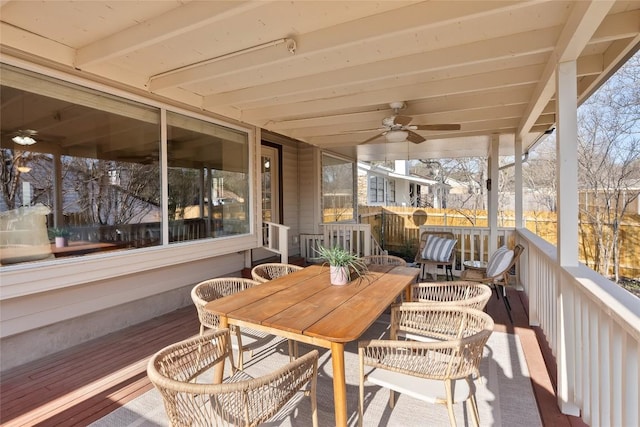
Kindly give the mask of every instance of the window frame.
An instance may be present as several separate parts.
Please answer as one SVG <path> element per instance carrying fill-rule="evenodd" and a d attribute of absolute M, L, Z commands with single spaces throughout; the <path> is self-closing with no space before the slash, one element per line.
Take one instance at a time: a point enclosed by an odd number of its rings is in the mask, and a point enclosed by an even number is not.
<path fill-rule="evenodd" d="M 256 166 L 259 160 L 259 132 L 255 127 L 218 119 L 199 112 L 163 102 L 58 70 L 35 64 L 8 56 L 1 58 L 0 63 L 102 92 L 128 100 L 138 102 L 160 110 L 160 122 L 161 154 L 160 159 L 161 173 L 163 236 L 168 236 L 168 217 L 167 204 L 168 200 L 167 177 L 167 111 L 173 112 L 247 133 L 248 155 L 249 205 L 249 233 L 240 235 L 213 238 L 168 244 L 167 238 L 163 237 L 163 245 L 119 251 L 105 252 L 76 257 L 43 260 L 2 266 L 1 300 L 100 281 L 150 270 L 249 250 L 259 246 L 259 240 L 256 214 L 258 195 Z"/>

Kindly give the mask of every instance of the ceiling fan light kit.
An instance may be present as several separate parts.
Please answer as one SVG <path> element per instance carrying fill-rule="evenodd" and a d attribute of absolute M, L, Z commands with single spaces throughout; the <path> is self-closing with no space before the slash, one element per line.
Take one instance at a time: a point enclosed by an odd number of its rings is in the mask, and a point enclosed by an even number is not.
<path fill-rule="evenodd" d="M 17 133 L 13 138 L 12 136 L 12 140 L 15 144 L 26 146 L 35 144 L 37 141 L 33 137 L 38 132 L 31 130 L 22 131 L 22 130 L 17 132 Z"/>
<path fill-rule="evenodd" d="M 399 130 L 394 130 L 387 132 L 385 136 L 387 141 L 391 143 L 404 142 L 406 141 L 409 134 L 407 131 Z"/>
<path fill-rule="evenodd" d="M 427 140 L 422 136 L 414 130 L 435 131 L 460 130 L 460 124 L 441 124 L 419 125 L 411 125 L 412 117 L 399 115 L 398 112 L 402 109 L 406 108 L 405 102 L 396 101 L 388 104 L 393 111 L 393 115 L 382 120 L 383 129 L 377 129 L 384 131 L 360 143 L 364 144 L 377 139 L 383 135 L 387 142 L 393 143 L 410 141 L 417 144 Z"/>

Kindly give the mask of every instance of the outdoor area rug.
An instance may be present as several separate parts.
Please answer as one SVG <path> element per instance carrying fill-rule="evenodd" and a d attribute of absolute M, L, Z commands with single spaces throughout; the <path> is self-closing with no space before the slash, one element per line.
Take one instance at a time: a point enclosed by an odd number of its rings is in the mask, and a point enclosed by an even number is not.
<path fill-rule="evenodd" d="M 522 348 L 517 336 L 495 331 L 488 340 L 480 369 L 481 379 L 476 380 L 477 396 L 481 426 L 506 426 L 525 425 L 529 427 L 542 425 L 533 392 Z M 446 406 L 430 404 L 396 393 L 396 406 L 392 409 L 388 406 L 389 390 L 365 384 L 365 426 L 450 426 Z M 153 389 L 92 424 L 97 427 L 169 426 L 160 394 Z M 318 418 L 320 426 L 334 426 L 332 374 L 330 350 L 320 349 L 320 356 L 318 370 Z M 288 362 L 287 341 L 275 338 L 273 342 L 252 356 L 245 355 L 245 371 L 256 377 Z M 346 346 L 345 357 L 349 417 L 347 422 L 351 426 L 357 426 L 358 386 L 357 344 L 351 343 Z M 311 426 L 311 415 L 309 399 L 301 394 L 293 402 L 278 413 L 266 426 Z M 387 321 L 383 317 L 370 328 L 363 338 L 388 338 Z M 464 403 L 455 404 L 455 414 L 458 425 L 473 425 Z M 300 354 L 313 348 L 299 343 Z"/>

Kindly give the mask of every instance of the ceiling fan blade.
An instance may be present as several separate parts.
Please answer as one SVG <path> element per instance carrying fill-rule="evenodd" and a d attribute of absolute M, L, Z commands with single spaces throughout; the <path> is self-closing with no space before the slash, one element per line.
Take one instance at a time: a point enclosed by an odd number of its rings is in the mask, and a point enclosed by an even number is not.
<path fill-rule="evenodd" d="M 460 130 L 461 128 L 460 124 L 431 124 L 429 125 L 417 125 L 415 126 L 416 130 L 442 131 L 455 130 Z"/>
<path fill-rule="evenodd" d="M 361 145 L 367 143 L 376 139 L 379 138 L 387 133 L 386 131 L 385 131 L 363 141 L 358 144 L 359 145 Z"/>
<path fill-rule="evenodd" d="M 413 117 L 396 115 L 393 119 L 393 123 L 399 125 L 405 126 L 409 124 L 412 120 L 412 118 Z"/>
<path fill-rule="evenodd" d="M 424 138 L 420 135 L 412 131 L 408 130 L 407 140 L 414 143 L 420 143 L 425 141 L 426 139 Z"/>

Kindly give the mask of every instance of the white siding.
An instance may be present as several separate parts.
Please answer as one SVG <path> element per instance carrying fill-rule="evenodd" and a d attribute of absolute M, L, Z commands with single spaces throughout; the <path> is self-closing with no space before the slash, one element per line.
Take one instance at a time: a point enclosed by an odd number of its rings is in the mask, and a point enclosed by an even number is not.
<path fill-rule="evenodd" d="M 2 371 L 53 353 L 191 304 L 190 289 L 199 281 L 214 277 L 229 275 L 238 275 L 244 264 L 244 253 L 233 254 L 146 271 L 135 274 L 7 299 L 1 301 L 2 358 L 0 367 Z"/>
<path fill-rule="evenodd" d="M 289 234 L 289 255 L 299 255 L 300 249 L 298 238 L 300 232 L 298 219 L 299 217 L 299 198 L 300 194 L 299 181 L 298 156 L 298 144 L 294 145 L 282 145 L 282 163 L 281 167 L 283 179 L 282 181 L 283 217 L 283 224 L 290 227 Z"/>
<path fill-rule="evenodd" d="M 299 199 L 299 232 L 307 234 L 316 234 L 320 232 L 319 225 L 322 221 L 320 216 L 321 212 L 320 201 L 320 150 L 314 147 L 305 145 L 301 145 L 298 156 L 299 178 L 299 186 L 300 190 Z"/>

